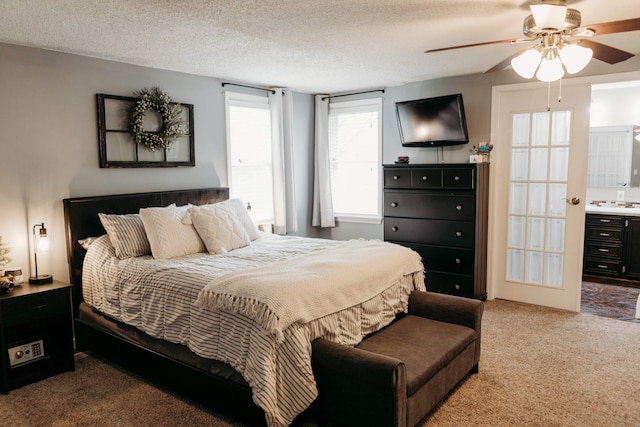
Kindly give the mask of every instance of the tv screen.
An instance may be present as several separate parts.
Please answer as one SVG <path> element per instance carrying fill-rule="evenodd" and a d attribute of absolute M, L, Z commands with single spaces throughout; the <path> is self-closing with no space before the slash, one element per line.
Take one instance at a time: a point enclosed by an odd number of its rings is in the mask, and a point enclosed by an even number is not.
<path fill-rule="evenodd" d="M 411 147 L 428 146 L 439 146 L 465 144 L 469 142 L 462 96 L 461 94 L 450 95 L 395 103 L 402 145 Z"/>

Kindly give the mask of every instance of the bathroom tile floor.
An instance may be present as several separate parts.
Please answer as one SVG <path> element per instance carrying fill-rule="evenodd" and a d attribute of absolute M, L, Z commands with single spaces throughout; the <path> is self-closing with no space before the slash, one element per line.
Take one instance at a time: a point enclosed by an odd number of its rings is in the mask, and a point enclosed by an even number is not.
<path fill-rule="evenodd" d="M 581 312 L 583 313 L 640 323 L 640 319 L 636 319 L 636 307 L 640 293 L 640 288 L 609 284 L 589 282 L 583 281 L 582 285 L 581 306 Z"/>

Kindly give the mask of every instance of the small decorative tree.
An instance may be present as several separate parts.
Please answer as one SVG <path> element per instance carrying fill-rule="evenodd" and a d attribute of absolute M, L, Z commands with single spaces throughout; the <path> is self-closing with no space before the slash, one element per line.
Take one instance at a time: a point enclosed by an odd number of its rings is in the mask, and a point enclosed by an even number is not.
<path fill-rule="evenodd" d="M 3 242 L 3 238 L 0 234 L 0 268 L 4 267 L 4 266 L 12 261 L 12 259 L 7 255 L 10 253 L 10 249 L 7 244 Z"/>

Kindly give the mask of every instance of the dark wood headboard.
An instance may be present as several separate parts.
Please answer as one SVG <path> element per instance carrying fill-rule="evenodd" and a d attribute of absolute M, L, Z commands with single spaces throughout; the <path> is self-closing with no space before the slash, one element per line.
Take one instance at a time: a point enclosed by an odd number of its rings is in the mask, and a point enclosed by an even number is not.
<path fill-rule="evenodd" d="M 77 315 L 77 308 L 82 300 L 81 284 L 82 280 L 82 266 L 86 250 L 77 241 L 89 237 L 97 237 L 103 235 L 105 231 L 98 217 L 98 213 L 118 214 L 137 213 L 140 208 L 159 206 L 166 206 L 174 202 L 179 206 L 189 203 L 199 205 L 219 202 L 229 199 L 229 188 L 205 188 L 201 189 L 179 190 L 86 197 L 70 198 L 63 200 L 66 235 L 67 253 L 70 272 L 70 279 L 73 286 L 74 311 Z"/>

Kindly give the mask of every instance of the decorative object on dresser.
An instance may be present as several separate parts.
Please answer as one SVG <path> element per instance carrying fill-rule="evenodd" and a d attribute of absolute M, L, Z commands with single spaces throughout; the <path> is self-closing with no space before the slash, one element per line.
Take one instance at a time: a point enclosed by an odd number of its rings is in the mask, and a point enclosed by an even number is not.
<path fill-rule="evenodd" d="M 56 374 L 74 369 L 74 355 L 71 298 L 71 285 L 55 281 L 51 283 L 37 285 L 25 284 L 16 288 L 11 293 L 0 296 L 0 386 L 5 395 L 10 390 Z"/>
<path fill-rule="evenodd" d="M 11 251 L 8 245 L 3 240 L 2 236 L 0 236 L 0 269 L 13 260 L 8 256 L 8 255 Z"/>
<path fill-rule="evenodd" d="M 166 167 L 195 166 L 193 120 L 193 105 L 189 104 L 171 102 L 171 98 L 157 86 L 138 91 L 131 97 L 97 94 L 98 135 L 100 168 L 119 167 Z"/>
<path fill-rule="evenodd" d="M 6 293 L 12 291 L 14 287 L 14 281 L 12 275 L 5 276 L 5 271 L 1 268 L 13 260 L 7 256 L 10 252 L 10 249 L 7 244 L 3 242 L 2 236 L 0 236 L 0 294 Z"/>
<path fill-rule="evenodd" d="M 490 163 L 490 154 L 493 149 L 493 144 L 483 141 L 481 141 L 477 147 L 475 144 L 471 150 L 470 163 L 481 163 L 485 162 Z"/>
<path fill-rule="evenodd" d="M 486 294 L 489 163 L 471 164 L 436 164 L 384 165 L 384 239 L 412 248 L 420 254 L 425 268 L 425 282 L 427 290 L 472 298 L 485 299 Z"/>
<path fill-rule="evenodd" d="M 19 286 L 21 284 L 23 277 L 23 273 L 21 268 L 19 267 L 10 267 L 5 269 L 4 276 L 7 277 L 11 277 L 12 280 L 15 286 Z"/>
<path fill-rule="evenodd" d="M 631 280 L 640 280 L 640 217 L 606 214 L 591 214 L 586 215 L 583 271 L 583 275 L 588 275 Z"/>

